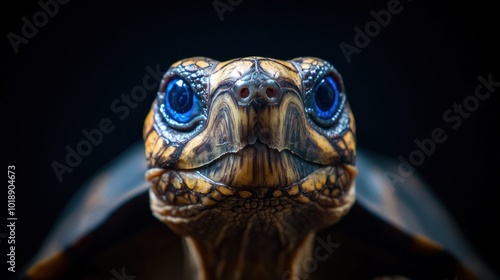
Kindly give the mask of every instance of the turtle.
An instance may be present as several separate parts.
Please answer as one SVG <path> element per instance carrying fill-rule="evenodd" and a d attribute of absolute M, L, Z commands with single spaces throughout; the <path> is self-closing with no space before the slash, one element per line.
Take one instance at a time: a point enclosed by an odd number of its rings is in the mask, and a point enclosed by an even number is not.
<path fill-rule="evenodd" d="M 144 122 L 143 141 L 133 146 L 92 179 L 77 192 L 44 244 L 22 275 L 23 279 L 175 279 L 490 279 L 496 276 L 475 254 L 452 219 L 422 179 L 415 175 L 407 178 L 396 190 L 387 178 L 388 171 L 396 174 L 399 167 L 395 160 L 357 147 L 355 121 L 341 75 L 330 62 L 316 57 L 300 57 L 288 60 L 251 56 L 221 62 L 207 57 L 190 57 L 174 63 L 163 76 L 157 95 Z"/>

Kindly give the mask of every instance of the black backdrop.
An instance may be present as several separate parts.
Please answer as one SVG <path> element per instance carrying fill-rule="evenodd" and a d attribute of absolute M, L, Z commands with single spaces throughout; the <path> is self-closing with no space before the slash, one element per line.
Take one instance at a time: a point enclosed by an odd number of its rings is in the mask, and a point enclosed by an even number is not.
<path fill-rule="evenodd" d="M 18 270 L 32 256 L 69 198 L 84 181 L 132 144 L 140 140 L 142 123 L 155 95 L 154 89 L 123 119 L 110 106 L 141 83 L 148 66 L 165 71 L 170 64 L 182 58 L 201 55 L 223 60 L 243 56 L 256 55 L 287 59 L 299 56 L 316 56 L 331 61 L 344 77 L 349 100 L 356 116 L 359 146 L 396 158 L 400 155 L 406 158 L 416 147 L 414 140 L 428 138 L 435 127 L 443 128 L 448 136 L 417 170 L 432 187 L 456 220 L 476 250 L 493 266 L 499 263 L 499 229 L 491 224 L 498 219 L 496 188 L 498 149 L 495 133 L 499 118 L 497 103 L 500 87 L 485 100 L 454 130 L 443 117 L 444 112 L 473 95 L 480 75 L 500 82 L 499 63 L 499 20 L 494 8 L 475 3 L 425 3 L 421 1 L 400 0 L 401 13 L 393 14 L 389 25 L 373 32 L 370 43 L 351 56 L 349 64 L 339 46 L 343 41 L 354 46 L 355 26 L 363 29 L 373 18 L 369 11 L 387 9 L 388 0 L 325 4 L 305 0 L 293 5 L 290 1 L 272 1 L 264 3 L 248 0 L 218 2 L 240 4 L 223 13 L 222 22 L 211 0 L 197 2 L 117 1 L 94 2 L 74 1 L 59 5 L 59 9 L 34 36 L 19 44 L 17 55 L 9 40 L 9 31 L 22 36 L 23 16 L 32 22 L 33 15 L 42 9 L 36 1 L 5 1 L 2 5 L 2 55 L 1 92 L 3 166 L 16 164 L 16 214 L 18 218 L 16 230 L 16 256 Z M 72 172 L 64 175 L 60 183 L 50 165 L 55 161 L 64 163 L 67 145 L 74 148 L 84 138 L 81 130 L 97 128 L 102 118 L 109 118 L 115 127 Z M 6 208 L 7 188 L 2 188 L 2 209 Z M 1 239 L 1 256 L 6 257 L 5 239 Z M 1 272 L 6 271 L 6 263 L 2 262 Z M 7 232 L 2 225 L 0 233 Z"/>

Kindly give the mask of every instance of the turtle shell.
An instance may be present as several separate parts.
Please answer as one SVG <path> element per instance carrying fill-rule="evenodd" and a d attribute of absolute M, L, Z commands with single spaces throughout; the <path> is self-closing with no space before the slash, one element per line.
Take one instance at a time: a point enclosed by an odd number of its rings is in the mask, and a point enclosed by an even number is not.
<path fill-rule="evenodd" d="M 395 190 L 390 180 L 401 168 L 398 162 L 356 148 L 354 118 L 347 101 L 341 77 L 331 64 L 318 58 L 298 58 L 288 61 L 252 57 L 220 62 L 207 58 L 197 57 L 176 62 L 165 75 L 156 100 L 145 122 L 144 142 L 134 146 L 78 192 L 24 275 L 28 279 L 172 279 L 233 279 L 220 271 L 197 276 L 193 266 L 209 251 L 188 238 L 195 236 L 205 238 L 209 247 L 220 247 L 228 235 L 234 243 L 250 224 L 252 241 L 245 248 L 252 251 L 252 257 L 245 259 L 237 252 L 237 242 L 221 253 L 239 257 L 233 264 L 246 268 L 247 274 L 239 274 L 238 279 L 279 279 L 368 279 L 380 277 L 405 277 L 413 279 L 463 279 L 492 278 L 492 274 L 471 249 L 450 217 L 422 180 L 415 175 L 405 178 Z M 301 259 L 286 270 L 283 259 L 276 260 L 275 255 Z M 288 253 L 294 245 L 307 243 L 303 255 Z M 212 210 L 198 222 L 191 219 L 200 208 Z M 262 271 L 272 270 L 274 261 L 280 265 L 275 274 L 262 275 Z M 207 259 L 213 265 L 222 260 L 212 256 Z M 228 219 L 237 226 L 226 227 Z"/>
<path fill-rule="evenodd" d="M 412 279 L 493 279 L 494 275 L 471 249 L 446 211 L 422 180 L 415 175 L 396 191 L 386 184 L 381 170 L 397 171 L 398 163 L 382 156 L 361 150 L 358 154 L 357 164 L 360 172 L 357 182 L 357 201 L 348 215 L 338 224 L 319 232 L 313 248 L 321 248 L 320 258 L 304 266 L 306 271 L 314 269 L 310 279 L 367 279 L 385 276 L 402 276 Z M 104 171 L 92 179 L 73 198 L 34 259 L 25 269 L 24 279 L 119 279 L 117 275 L 151 279 L 185 279 L 185 253 L 182 239 L 152 216 L 149 205 L 148 188 L 144 176 L 146 168 L 143 144 L 139 142 L 118 158 Z"/>

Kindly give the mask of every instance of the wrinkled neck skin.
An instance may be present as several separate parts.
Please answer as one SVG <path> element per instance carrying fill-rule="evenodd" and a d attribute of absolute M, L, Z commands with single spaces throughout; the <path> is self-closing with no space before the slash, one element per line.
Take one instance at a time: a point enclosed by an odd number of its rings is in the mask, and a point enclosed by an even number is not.
<path fill-rule="evenodd" d="M 187 279 L 204 280 L 219 280 L 276 279 L 307 279 L 303 268 L 311 257 L 314 240 L 317 232 L 322 229 L 336 224 L 350 209 L 355 200 L 355 192 L 353 186 L 345 194 L 340 204 L 335 207 L 324 207 L 316 203 L 303 203 L 287 198 L 279 200 L 266 199 L 260 200 L 246 200 L 239 198 L 229 197 L 215 207 L 209 208 L 190 206 L 183 208 L 167 205 L 150 190 L 153 214 L 184 239 L 187 261 Z"/>
<path fill-rule="evenodd" d="M 298 279 L 299 268 L 306 258 L 311 256 L 315 233 L 314 231 L 295 232 L 299 236 L 292 236 L 288 233 L 277 231 L 259 232 L 260 222 L 249 220 L 245 228 L 227 228 L 225 233 L 219 231 L 218 236 L 188 236 L 184 238 L 188 257 L 188 269 L 189 279 L 203 280 L 226 279 L 242 280 L 247 279 Z"/>

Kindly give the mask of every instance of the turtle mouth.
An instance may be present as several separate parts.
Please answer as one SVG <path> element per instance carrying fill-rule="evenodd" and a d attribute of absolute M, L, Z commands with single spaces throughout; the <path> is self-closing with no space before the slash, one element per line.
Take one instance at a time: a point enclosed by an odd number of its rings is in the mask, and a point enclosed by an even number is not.
<path fill-rule="evenodd" d="M 340 163 L 333 165 L 322 165 L 308 161 L 287 150 L 279 151 L 261 143 L 255 143 L 244 148 L 237 152 L 226 154 L 204 166 L 193 169 L 175 169 L 153 168 L 146 173 L 146 179 L 152 183 L 151 191 L 154 197 L 166 205 L 181 208 L 186 206 L 213 207 L 225 201 L 237 201 L 254 202 L 255 205 L 282 204 L 283 200 L 290 202 L 303 204 L 316 203 L 324 207 L 338 207 L 344 205 L 344 199 L 352 190 L 353 182 L 357 172 L 356 166 L 350 164 Z"/>
<path fill-rule="evenodd" d="M 310 174 L 326 166 L 306 160 L 286 149 L 279 151 L 257 140 L 254 144 L 251 144 L 236 152 L 225 154 L 219 158 L 205 165 L 195 169 L 200 174 L 208 178 L 213 181 L 236 188 L 274 188 L 278 189 L 287 187 L 305 178 Z"/>

